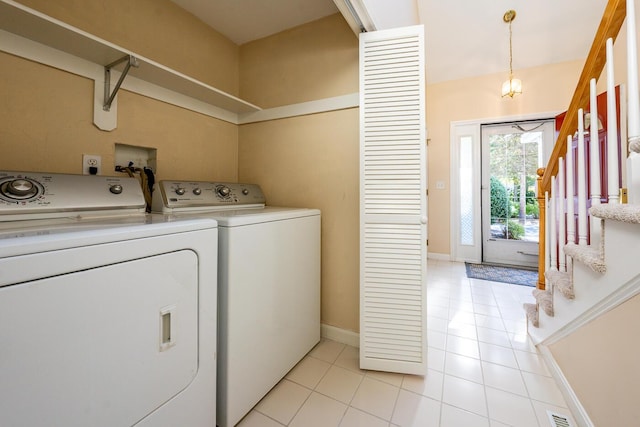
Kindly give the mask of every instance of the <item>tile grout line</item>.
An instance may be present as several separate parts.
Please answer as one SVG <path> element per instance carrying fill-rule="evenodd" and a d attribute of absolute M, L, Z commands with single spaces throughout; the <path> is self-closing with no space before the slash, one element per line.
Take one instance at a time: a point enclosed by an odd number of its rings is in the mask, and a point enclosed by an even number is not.
<path fill-rule="evenodd" d="M 478 326 L 476 321 L 475 327 L 478 338 L 477 343 L 477 347 L 482 378 L 483 391 L 484 391 L 486 414 L 487 414 L 486 418 L 490 426 L 491 423 L 491 413 L 489 407 L 489 401 L 487 391 L 487 387 L 485 377 L 483 361 L 482 355 L 480 347 L 480 343 L 478 331 Z M 472 304 L 476 304 L 473 301 Z M 493 291 L 492 294 L 493 296 Z M 475 320 L 475 315 L 474 318 Z M 470 284 L 471 287 L 471 283 Z"/>
<path fill-rule="evenodd" d="M 346 406 L 345 412 L 343 413 L 338 425 L 341 425 L 349 409 L 352 408 L 366 414 L 391 424 L 390 420 L 388 421 L 375 415 L 360 409 L 353 406 L 352 407 L 352 403 L 365 378 L 370 371 L 366 370 L 359 369 L 359 373 L 358 371 L 357 374 L 361 376 L 360 380 L 357 387 Z M 331 399 L 342 404 L 346 404 L 334 398 L 316 390 L 316 389 L 322 380 L 324 378 L 331 368 L 331 366 L 320 380 L 312 391 Z M 349 346 L 345 345 L 345 346 L 340 352 L 331 365 L 344 370 L 354 373 L 356 372 L 342 366 L 336 365 L 336 363 L 340 356 L 346 349 Z M 378 380 L 375 378 L 370 378 L 370 379 L 387 384 L 386 382 Z M 394 405 L 394 411 L 395 409 L 395 403 Z M 393 417 L 393 411 L 392 414 Z"/>
<path fill-rule="evenodd" d="M 331 369 L 331 367 L 336 366 L 335 363 L 339 358 L 342 353 L 346 350 L 347 346 L 345 345 L 332 362 L 327 370 L 318 381 L 314 387 L 312 393 L 316 392 L 317 393 L 328 398 L 338 402 L 344 404 L 344 403 L 330 396 L 328 396 L 316 390 L 322 381 L 326 376 Z M 344 411 L 341 416 L 337 426 L 341 425 L 348 410 L 350 406 L 350 401 L 349 404 L 345 405 L 346 407 Z M 353 395 L 351 399 L 353 399 Z"/>
<path fill-rule="evenodd" d="M 532 397 L 526 382 L 524 379 L 522 367 L 512 346 L 512 352 L 515 358 L 518 369 L 518 373 L 524 385 L 525 389 L 527 393 L 527 399 L 529 406 L 534 414 L 536 419 L 536 423 L 540 426 L 542 425 L 539 419 L 532 402 Z M 504 319 L 502 316 L 503 309 L 499 308 L 500 313 L 504 324 Z M 506 323 L 505 326 L 506 329 Z"/>
<path fill-rule="evenodd" d="M 339 426 L 341 425 L 350 407 L 351 408 L 351 404 L 364 379 L 365 375 L 363 375 L 360 379 L 359 383 L 349 401 L 346 409 L 342 416 L 338 425 Z M 344 352 L 347 347 L 348 346 L 345 346 L 338 356 L 337 356 L 332 365 L 333 366 L 338 366 L 336 367 L 343 368 L 334 364 L 339 359 L 340 355 Z M 342 369 L 349 370 L 345 368 L 344 368 Z"/>

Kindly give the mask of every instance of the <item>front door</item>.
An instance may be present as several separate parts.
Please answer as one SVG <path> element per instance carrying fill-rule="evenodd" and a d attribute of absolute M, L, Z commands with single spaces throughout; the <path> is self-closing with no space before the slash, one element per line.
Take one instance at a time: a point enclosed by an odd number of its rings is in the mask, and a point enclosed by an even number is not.
<path fill-rule="evenodd" d="M 538 245 L 539 221 L 536 188 L 537 168 L 545 166 L 553 145 L 553 121 L 524 122 L 482 126 L 482 239 L 482 262 L 536 268 L 538 264 Z"/>

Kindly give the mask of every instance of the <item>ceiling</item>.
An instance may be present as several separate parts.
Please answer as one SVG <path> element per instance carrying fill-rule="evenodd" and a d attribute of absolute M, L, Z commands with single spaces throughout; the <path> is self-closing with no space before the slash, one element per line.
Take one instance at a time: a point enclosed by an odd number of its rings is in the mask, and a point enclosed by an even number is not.
<path fill-rule="evenodd" d="M 509 61 L 509 29 L 502 17 L 507 10 L 513 9 L 518 13 L 512 25 L 513 37 L 513 67 L 517 75 L 517 69 L 586 58 L 608 0 L 536 0 L 532 1 L 516 0 L 360 0 L 366 7 L 377 30 L 398 25 L 399 21 L 407 19 L 403 16 L 392 20 L 399 1 L 407 3 L 417 12 L 414 21 L 425 25 L 427 82 L 431 84 L 451 80 L 502 72 L 508 73 Z M 239 45 L 336 13 L 338 9 L 333 0 L 172 0 Z"/>

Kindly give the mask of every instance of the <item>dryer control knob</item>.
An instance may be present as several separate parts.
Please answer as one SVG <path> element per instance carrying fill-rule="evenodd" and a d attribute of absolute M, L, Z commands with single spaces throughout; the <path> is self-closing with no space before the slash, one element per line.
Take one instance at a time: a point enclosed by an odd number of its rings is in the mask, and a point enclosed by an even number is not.
<path fill-rule="evenodd" d="M 194 189 L 193 190 L 193 194 L 196 195 L 201 195 L 202 191 L 200 188 L 196 188 Z"/>
<path fill-rule="evenodd" d="M 219 196 L 224 198 L 229 197 L 231 191 L 229 187 L 225 186 L 221 186 L 217 188 L 216 191 Z"/>
<path fill-rule="evenodd" d="M 245 189 L 242 190 L 242 194 L 246 196 L 247 195 L 249 194 L 249 190 L 245 188 Z"/>
<path fill-rule="evenodd" d="M 175 193 L 178 195 L 184 195 L 186 191 L 185 188 L 179 187 L 175 189 Z"/>
<path fill-rule="evenodd" d="M 114 184 L 109 187 L 109 191 L 114 194 L 120 194 L 123 192 L 123 188 L 122 185 L 118 184 Z"/>
<path fill-rule="evenodd" d="M 7 188 L 7 192 L 16 196 L 25 196 L 34 195 L 37 191 L 36 186 L 30 181 L 26 179 L 16 179 L 8 183 Z"/>

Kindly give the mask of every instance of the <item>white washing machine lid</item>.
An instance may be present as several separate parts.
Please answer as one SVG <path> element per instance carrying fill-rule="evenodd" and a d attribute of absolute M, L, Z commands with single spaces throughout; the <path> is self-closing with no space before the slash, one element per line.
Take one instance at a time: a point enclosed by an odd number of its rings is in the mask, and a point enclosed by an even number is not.
<path fill-rule="evenodd" d="M 219 227 L 233 227 L 264 223 L 313 216 L 318 216 L 322 213 L 318 209 L 304 208 L 282 207 L 265 206 L 265 207 L 230 210 L 223 210 L 206 212 L 190 213 L 178 213 L 170 215 L 167 217 L 181 218 L 185 217 L 196 218 L 211 218 L 217 221 Z"/>

